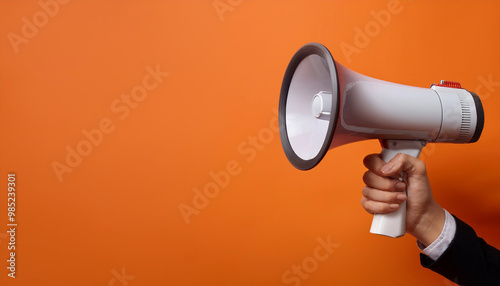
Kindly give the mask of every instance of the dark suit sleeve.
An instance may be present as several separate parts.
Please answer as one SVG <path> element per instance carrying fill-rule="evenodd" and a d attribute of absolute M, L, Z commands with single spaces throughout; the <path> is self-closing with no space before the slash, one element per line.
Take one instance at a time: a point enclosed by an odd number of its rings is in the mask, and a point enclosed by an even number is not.
<path fill-rule="evenodd" d="M 420 254 L 421 265 L 439 274 L 460 285 L 479 285 L 484 286 L 491 285 L 500 286 L 500 251 L 489 245 L 481 238 L 477 236 L 475 232 L 471 227 L 454 216 L 456 223 L 456 234 L 449 246 L 441 256 L 435 261 L 423 254 Z"/>

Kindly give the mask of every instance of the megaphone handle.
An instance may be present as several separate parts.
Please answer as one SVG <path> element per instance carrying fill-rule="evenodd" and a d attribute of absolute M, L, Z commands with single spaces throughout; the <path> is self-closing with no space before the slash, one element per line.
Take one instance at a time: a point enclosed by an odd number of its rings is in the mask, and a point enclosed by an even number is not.
<path fill-rule="evenodd" d="M 394 238 L 402 236 L 405 234 L 406 227 L 405 223 L 406 219 L 406 201 L 401 204 L 397 211 L 386 214 L 375 214 L 372 221 L 370 232 L 376 234 L 392 237 Z M 418 158 L 422 149 L 426 145 L 426 141 L 408 140 L 383 140 L 382 143 L 383 148 L 380 156 L 386 163 L 399 153 L 404 153 L 412 156 Z M 406 181 L 406 174 L 402 173 L 401 178 Z M 406 195 L 406 190 L 404 192 Z"/>

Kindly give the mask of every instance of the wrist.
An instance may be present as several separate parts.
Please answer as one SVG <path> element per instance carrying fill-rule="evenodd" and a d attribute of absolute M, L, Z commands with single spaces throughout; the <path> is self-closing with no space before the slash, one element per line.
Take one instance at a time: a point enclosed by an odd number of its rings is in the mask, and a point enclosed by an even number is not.
<path fill-rule="evenodd" d="M 445 213 L 443 208 L 433 200 L 431 205 L 427 211 L 422 215 L 420 220 L 413 230 L 408 232 L 413 236 L 425 246 L 428 246 L 438 238 L 442 231 L 444 226 L 445 220 Z"/>

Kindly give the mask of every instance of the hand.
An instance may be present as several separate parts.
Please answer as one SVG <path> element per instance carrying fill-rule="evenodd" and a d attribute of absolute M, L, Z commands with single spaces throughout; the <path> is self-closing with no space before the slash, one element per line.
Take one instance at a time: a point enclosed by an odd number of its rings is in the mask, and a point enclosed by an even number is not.
<path fill-rule="evenodd" d="M 427 176 L 425 164 L 421 160 L 405 154 L 400 153 L 386 163 L 381 159 L 378 154 L 372 154 L 365 157 L 364 164 L 369 170 L 363 175 L 363 180 L 366 185 L 362 190 L 363 197 L 360 202 L 366 211 L 372 214 L 379 213 L 389 213 L 397 210 L 402 202 L 407 201 L 406 222 L 406 232 L 417 238 L 422 243 L 427 246 L 433 242 L 440 234 L 444 225 L 445 215 L 444 210 L 434 201 L 429 181 Z M 401 172 L 405 172 L 407 185 L 399 179 Z M 402 192 L 407 187 L 408 198 Z"/>

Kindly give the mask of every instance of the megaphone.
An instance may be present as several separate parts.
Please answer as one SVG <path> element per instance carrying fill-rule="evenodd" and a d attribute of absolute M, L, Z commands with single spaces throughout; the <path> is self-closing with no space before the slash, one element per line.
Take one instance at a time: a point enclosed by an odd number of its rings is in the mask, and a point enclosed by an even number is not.
<path fill-rule="evenodd" d="M 281 142 L 286 156 L 292 165 L 301 170 L 308 170 L 316 166 L 330 149 L 353 142 L 370 139 L 379 139 L 382 144 L 381 158 L 387 162 L 399 153 L 405 153 L 418 158 L 422 149 L 427 142 L 472 143 L 479 139 L 484 125 L 484 111 L 479 97 L 474 93 L 462 88 L 458 82 L 443 81 L 428 88 L 413 87 L 375 79 L 355 72 L 341 65 L 335 61 L 326 47 L 318 43 L 309 43 L 299 49 L 292 58 L 286 70 L 282 84 L 279 102 L 279 125 Z M 370 232 L 391 237 L 397 237 L 405 235 L 406 203 L 402 203 L 397 211 L 389 214 L 374 214 Z"/>

